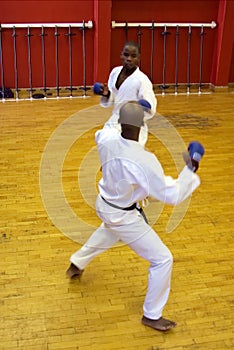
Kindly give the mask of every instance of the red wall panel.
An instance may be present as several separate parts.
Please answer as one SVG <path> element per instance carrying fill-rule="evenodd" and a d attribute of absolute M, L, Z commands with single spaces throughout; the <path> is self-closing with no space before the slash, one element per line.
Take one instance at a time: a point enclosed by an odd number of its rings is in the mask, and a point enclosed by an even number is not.
<path fill-rule="evenodd" d="M 230 83 L 234 83 L 234 45 L 233 43 L 232 54 L 231 59 L 231 63 L 229 73 L 229 81 Z"/>
<path fill-rule="evenodd" d="M 93 0 L 79 0 L 75 1 L 69 0 L 63 0 L 59 1 L 53 0 L 32 0 L 28 1 L 14 0 L 16 1 L 1 0 L 0 4 L 1 10 L 0 18 L 2 23 L 6 22 L 9 23 L 38 23 L 42 22 L 44 23 L 49 22 L 53 23 L 58 22 L 79 22 L 84 19 L 86 21 L 90 20 L 93 14 Z"/>
<path fill-rule="evenodd" d="M 218 17 L 217 21 L 219 25 L 216 38 L 215 47 L 214 57 L 212 71 L 211 82 L 216 86 L 226 86 L 228 82 L 233 82 L 232 78 L 231 72 L 232 52 L 234 41 L 234 24 L 233 20 L 234 8 L 234 1 L 230 0 L 222 0 L 219 4 L 219 10 Z"/>
<path fill-rule="evenodd" d="M 93 1 L 89 0 L 83 1 L 1 1 L 0 6 L 1 6 L 0 19 L 1 23 L 24 23 L 28 24 L 35 23 L 67 23 L 87 21 L 92 20 L 93 16 Z M 32 78 L 33 86 L 39 87 L 43 86 L 42 54 L 41 29 L 33 28 L 29 31 L 33 36 L 30 37 L 31 48 Z M 19 86 L 23 88 L 29 86 L 28 54 L 27 37 L 27 29 L 17 29 L 17 52 L 18 74 Z M 14 87 L 15 85 L 13 45 L 12 29 L 2 29 L 3 57 L 5 76 L 5 86 Z M 59 80 L 60 86 L 69 86 L 69 53 L 68 28 L 59 28 L 58 46 L 59 58 Z M 77 28 L 72 28 L 72 33 L 76 34 L 72 38 L 73 55 L 72 56 L 73 68 L 73 85 L 83 85 L 84 79 L 83 73 L 82 38 L 82 30 Z M 45 35 L 46 67 L 47 87 L 53 87 L 56 85 L 55 56 L 55 30 L 51 28 L 45 28 L 46 37 Z M 85 29 L 86 45 L 86 63 L 88 68 L 86 74 L 87 85 L 93 84 L 93 29 Z"/>
<path fill-rule="evenodd" d="M 153 21 L 163 23 L 168 22 L 205 23 L 217 20 L 218 27 L 214 29 L 205 28 L 203 52 L 202 81 L 207 83 L 211 82 L 215 85 L 226 85 L 233 76 L 232 72 L 233 22 L 234 1 L 230 0 L 147 0 L 143 1 L 135 0 L 116 0 L 38 1 L 9 1 L 1 0 L 0 5 L 0 23 L 67 23 L 93 20 L 94 28 L 85 30 L 86 42 L 86 84 L 91 85 L 97 80 L 107 81 L 110 69 L 121 64 L 120 57 L 120 52 L 126 39 L 126 31 L 122 28 L 111 29 L 111 21 L 122 22 L 149 22 Z M 163 79 L 163 28 L 156 28 L 154 32 L 154 50 L 153 71 L 151 71 L 151 56 L 152 30 L 148 28 L 137 28 L 129 28 L 128 33 L 128 39 L 137 41 L 141 39 L 141 69 L 148 75 L 152 75 L 152 81 L 156 84 L 161 84 Z M 30 29 L 33 35 L 30 39 L 31 44 L 32 74 L 33 86 L 43 87 L 42 50 L 40 29 Z M 19 87 L 29 87 L 28 52 L 26 29 L 17 29 L 17 50 L 19 83 Z M 3 54 L 5 86 L 15 87 L 13 44 L 12 30 L 2 29 Z M 75 28 L 71 30 L 76 34 L 72 37 L 73 49 L 72 61 L 73 65 L 73 85 L 83 86 L 84 82 L 84 71 L 82 51 L 82 30 Z M 67 34 L 68 29 L 59 28 L 59 86 L 69 86 L 69 42 Z M 47 86 L 52 87 L 56 86 L 55 55 L 55 37 L 54 29 L 45 28 Z M 179 33 L 179 56 L 178 77 L 179 83 L 186 83 L 188 79 L 188 29 L 180 28 Z M 199 83 L 200 65 L 200 47 L 201 41 L 200 28 L 192 28 L 191 43 L 191 61 L 190 82 Z M 166 28 L 171 33 L 167 35 L 166 46 L 166 67 L 165 82 L 170 84 L 175 82 L 175 28 Z"/>
<path fill-rule="evenodd" d="M 153 20 L 156 22 L 188 22 L 192 21 L 201 22 L 208 22 L 217 17 L 219 4 L 219 0 L 190 0 L 186 1 L 182 0 L 147 0 L 143 1 L 139 0 L 112 0 L 112 19 L 117 21 L 126 22 L 124 21 L 147 22 Z"/>
<path fill-rule="evenodd" d="M 173 0 L 162 1 L 158 0 L 150 1 L 112 0 L 112 20 L 119 22 L 139 23 L 144 22 L 150 23 L 153 21 L 156 23 L 210 23 L 217 18 L 219 4 L 219 0 L 208 1 L 204 0 L 189 1 Z M 203 82 L 209 83 L 211 74 L 212 64 L 212 60 L 216 35 L 216 29 L 204 28 L 203 62 L 202 77 Z M 164 43 L 163 28 L 155 28 L 154 35 L 154 56 L 153 75 L 152 79 L 154 83 L 158 84 L 162 83 L 163 75 L 163 57 Z M 180 84 L 188 82 L 188 29 L 179 28 L 179 56 L 178 75 Z M 192 28 L 191 41 L 191 78 L 190 82 L 199 82 L 200 70 L 200 58 L 201 28 Z M 166 43 L 166 82 L 171 83 L 175 82 L 175 53 L 176 29 L 167 27 L 167 31 L 171 34 L 167 34 Z M 150 73 L 151 36 L 153 31 L 149 28 L 141 28 L 141 68 L 148 76 Z M 114 28 L 112 32 L 111 59 L 111 67 L 120 64 L 119 55 L 121 49 L 126 39 L 125 30 L 120 28 Z M 138 41 L 138 28 L 130 28 L 128 31 L 128 39 Z"/>

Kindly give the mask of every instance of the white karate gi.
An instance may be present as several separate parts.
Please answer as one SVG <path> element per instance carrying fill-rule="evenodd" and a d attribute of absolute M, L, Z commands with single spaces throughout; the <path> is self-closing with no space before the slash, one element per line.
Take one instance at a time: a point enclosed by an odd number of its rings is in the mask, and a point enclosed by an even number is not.
<path fill-rule="evenodd" d="M 165 176 L 161 166 L 155 155 L 146 151 L 140 143 L 135 141 L 124 139 L 116 128 L 98 130 L 95 135 L 102 166 L 102 172 L 103 176 L 99 183 L 99 193 L 97 197 L 96 206 L 97 213 L 103 222 L 100 226 L 91 236 L 81 249 L 71 256 L 70 261 L 80 269 L 84 269 L 91 260 L 120 240 L 124 242 L 139 255 L 150 262 L 148 284 L 148 289 L 143 308 L 145 316 L 151 319 L 161 318 L 163 309 L 169 296 L 171 275 L 173 260 L 171 253 L 151 227 L 145 221 L 137 209 L 127 211 L 115 208 L 106 203 L 101 196 L 111 203 L 121 208 L 129 207 L 134 203 L 138 202 L 150 195 L 163 202 L 175 205 L 180 203 L 192 193 L 200 184 L 199 177 L 186 166 L 182 170 L 177 179 Z"/>
<path fill-rule="evenodd" d="M 148 77 L 138 68 L 124 81 L 118 89 L 116 87 L 116 83 L 123 66 L 118 66 L 113 69 L 110 74 L 108 81 L 108 88 L 110 92 L 110 96 L 108 100 L 104 97 L 101 97 L 100 104 L 104 107 L 108 107 L 113 106 L 112 114 L 110 118 L 106 123 L 106 127 L 111 127 L 116 126 L 120 131 L 120 127 L 118 123 L 119 115 L 119 110 L 123 104 L 129 101 L 137 101 L 141 99 L 147 100 L 151 105 L 151 109 L 150 113 L 145 112 L 144 121 L 146 121 L 154 116 L 156 112 L 157 101 L 154 93 L 152 84 Z M 146 122 L 140 131 L 139 142 L 144 146 L 148 137 L 148 128 Z"/>

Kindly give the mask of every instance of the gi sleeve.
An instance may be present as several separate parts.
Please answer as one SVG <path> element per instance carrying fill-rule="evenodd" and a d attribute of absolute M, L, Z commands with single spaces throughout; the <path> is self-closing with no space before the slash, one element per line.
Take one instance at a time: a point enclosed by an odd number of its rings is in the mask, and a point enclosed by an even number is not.
<path fill-rule="evenodd" d="M 104 96 L 103 95 L 100 99 L 100 105 L 105 108 L 112 107 L 110 106 L 114 105 L 115 100 L 114 95 L 110 90 L 110 95 L 108 99 Z"/>
<path fill-rule="evenodd" d="M 194 191 L 200 184 L 200 179 L 197 174 L 191 171 L 186 165 L 180 173 L 177 179 L 173 179 L 173 178 L 169 176 L 165 176 L 162 168 L 159 162 L 157 166 L 157 171 L 154 171 L 154 174 L 151 174 L 149 181 L 149 191 L 151 196 L 163 202 L 174 206 L 179 204 L 191 195 Z"/>
<path fill-rule="evenodd" d="M 151 105 L 151 109 L 150 113 L 145 113 L 145 120 L 147 120 L 151 118 L 155 115 L 156 111 L 157 104 L 157 100 L 154 93 L 152 84 L 150 80 L 149 80 L 147 76 L 144 76 L 141 82 L 141 84 L 139 92 L 139 99 L 144 99 L 148 101 Z"/>

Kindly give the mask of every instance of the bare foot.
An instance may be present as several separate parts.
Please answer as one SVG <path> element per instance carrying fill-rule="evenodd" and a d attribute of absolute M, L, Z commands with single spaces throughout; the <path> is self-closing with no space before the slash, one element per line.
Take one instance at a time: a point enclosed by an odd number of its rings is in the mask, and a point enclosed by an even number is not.
<path fill-rule="evenodd" d="M 142 318 L 142 323 L 145 325 L 160 331 L 167 331 L 171 329 L 176 327 L 176 323 L 172 321 L 166 319 L 162 317 L 157 320 L 153 320 L 148 318 L 144 316 Z"/>
<path fill-rule="evenodd" d="M 72 278 L 80 278 L 84 270 L 82 270 L 77 267 L 76 267 L 72 262 L 70 266 L 66 272 L 67 277 Z"/>

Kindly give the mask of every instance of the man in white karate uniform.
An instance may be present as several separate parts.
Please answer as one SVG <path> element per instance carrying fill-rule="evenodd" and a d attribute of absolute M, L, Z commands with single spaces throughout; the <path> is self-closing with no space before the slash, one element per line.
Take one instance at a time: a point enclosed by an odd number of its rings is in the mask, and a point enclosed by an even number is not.
<path fill-rule="evenodd" d="M 102 167 L 102 178 L 99 183 L 99 192 L 96 203 L 97 214 L 103 222 L 82 247 L 70 257 L 71 264 L 67 271 L 67 276 L 71 278 L 80 277 L 87 265 L 99 254 L 103 252 L 120 240 L 124 242 L 140 256 L 150 262 L 149 270 L 148 289 L 143 308 L 144 314 L 142 320 L 143 324 L 161 331 L 166 331 L 175 327 L 176 323 L 162 317 L 162 313 L 170 292 L 170 285 L 173 260 L 172 255 L 156 233 L 145 221 L 137 207 L 138 202 L 144 200 L 147 196 L 151 196 L 162 202 L 175 205 L 180 203 L 189 196 L 200 184 L 199 176 L 195 173 L 198 167 L 198 161 L 191 159 L 188 153 L 185 159 L 187 164 L 176 179 L 165 175 L 161 165 L 155 155 L 145 150 L 143 146 L 138 142 L 139 134 L 144 118 L 143 108 L 136 102 L 129 102 L 121 107 L 119 121 L 121 128 L 121 133 L 115 128 L 104 128 L 96 132 L 95 136 Z"/>
<path fill-rule="evenodd" d="M 145 111 L 144 116 L 144 122 L 142 126 L 139 138 L 139 142 L 144 146 L 148 137 L 148 129 L 146 121 L 154 116 L 156 112 L 157 101 L 153 89 L 152 83 L 147 76 L 139 69 L 140 53 L 138 45 L 133 40 L 125 43 L 120 56 L 122 60 L 122 66 L 115 67 L 110 73 L 107 86 L 106 84 L 97 83 L 94 87 L 94 92 L 102 96 L 100 100 L 100 105 L 105 108 L 113 106 L 112 115 L 106 123 L 106 127 L 119 127 L 118 118 L 119 120 L 119 111 L 122 105 L 128 101 L 139 101 L 143 106 Z"/>

